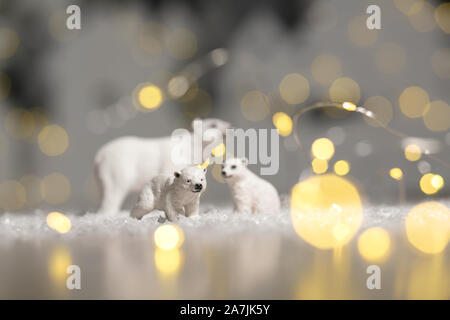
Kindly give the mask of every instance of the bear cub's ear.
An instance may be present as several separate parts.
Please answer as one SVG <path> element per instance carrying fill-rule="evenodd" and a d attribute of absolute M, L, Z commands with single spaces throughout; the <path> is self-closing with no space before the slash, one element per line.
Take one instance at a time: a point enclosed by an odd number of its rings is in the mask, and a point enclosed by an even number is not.
<path fill-rule="evenodd" d="M 182 175 L 181 174 L 179 171 L 175 171 L 174 174 L 175 177 L 178 178 Z"/>
<path fill-rule="evenodd" d="M 247 167 L 248 163 L 248 159 L 246 158 L 242 158 L 240 159 L 244 166 Z"/>

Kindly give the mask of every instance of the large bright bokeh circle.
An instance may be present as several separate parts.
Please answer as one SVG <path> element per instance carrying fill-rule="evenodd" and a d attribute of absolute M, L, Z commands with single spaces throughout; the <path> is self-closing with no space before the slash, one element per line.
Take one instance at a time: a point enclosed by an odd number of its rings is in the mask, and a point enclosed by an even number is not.
<path fill-rule="evenodd" d="M 329 249 L 341 247 L 349 242 L 354 236 L 358 230 L 362 222 L 363 216 L 362 204 L 358 190 L 351 182 L 344 178 L 331 174 L 326 174 L 312 177 L 295 185 L 291 193 L 291 215 L 293 226 L 297 234 L 304 240 L 315 247 L 322 249 Z"/>

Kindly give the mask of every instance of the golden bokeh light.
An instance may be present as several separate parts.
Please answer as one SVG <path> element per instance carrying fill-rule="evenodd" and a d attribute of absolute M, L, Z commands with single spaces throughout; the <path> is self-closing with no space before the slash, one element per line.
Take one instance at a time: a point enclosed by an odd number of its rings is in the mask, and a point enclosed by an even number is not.
<path fill-rule="evenodd" d="M 66 284 L 67 277 L 69 276 L 67 273 L 67 269 L 72 263 L 72 258 L 69 250 L 66 247 L 60 246 L 52 250 L 51 254 L 48 260 L 48 273 L 49 277 L 54 285 L 62 288 L 67 289 Z"/>
<path fill-rule="evenodd" d="M 395 43 L 390 42 L 384 43 L 376 50 L 375 57 L 375 62 L 378 69 L 382 72 L 388 74 L 399 72 L 405 66 L 406 62 L 406 54 L 402 47 Z"/>
<path fill-rule="evenodd" d="M 26 139 L 31 137 L 35 128 L 35 123 L 34 118 L 32 113 L 26 110 L 18 108 L 12 108 L 7 114 L 5 118 L 5 129 L 9 136 L 15 139 Z"/>
<path fill-rule="evenodd" d="M 17 181 L 13 180 L 6 180 L 0 184 L 0 206 L 3 210 L 8 211 L 16 211 L 22 208 L 25 204 L 27 199 L 26 190 L 22 184 Z"/>
<path fill-rule="evenodd" d="M 333 142 L 327 138 L 319 138 L 314 141 L 311 148 L 311 151 L 314 157 L 323 160 L 327 160 L 331 159 L 334 154 L 335 150 L 335 148 Z"/>
<path fill-rule="evenodd" d="M 402 12 L 404 14 L 408 16 L 410 15 L 417 14 L 421 9 L 423 5 L 423 0 L 394 0 L 394 3 L 398 10 Z"/>
<path fill-rule="evenodd" d="M 439 49 L 432 55 L 431 60 L 432 68 L 434 73 L 439 77 L 443 79 L 449 79 L 450 77 L 450 48 L 442 48 L 440 49 Z"/>
<path fill-rule="evenodd" d="M 399 168 L 393 168 L 391 169 L 390 169 L 389 173 L 392 178 L 396 180 L 402 180 L 403 178 L 403 171 Z"/>
<path fill-rule="evenodd" d="M 406 232 L 408 240 L 413 246 L 422 252 L 428 254 L 436 254 L 442 252 L 448 244 L 450 237 L 450 213 L 448 208 L 444 205 L 438 202 L 424 202 L 413 207 L 408 214 L 405 223 Z"/>
<path fill-rule="evenodd" d="M 69 145 L 69 138 L 67 133 L 65 129 L 57 125 L 48 125 L 43 128 L 40 132 L 38 136 L 38 141 L 39 147 L 42 152 L 48 156 L 58 156 L 64 153 L 67 149 Z"/>
<path fill-rule="evenodd" d="M 171 31 L 170 31 L 166 39 L 165 44 L 170 55 L 174 58 L 178 60 L 183 60 L 188 59 L 194 56 L 197 51 L 197 39 L 194 33 L 189 30 L 185 28 L 177 28 Z"/>
<path fill-rule="evenodd" d="M 450 129 L 450 106 L 444 101 L 440 100 L 436 100 L 429 103 L 426 108 L 424 112 L 423 117 L 424 123 L 427 128 L 432 131 L 446 131 Z"/>
<path fill-rule="evenodd" d="M 420 189 L 426 194 L 429 195 L 437 193 L 439 190 L 443 188 L 444 184 L 444 179 L 439 175 L 431 173 L 427 173 L 422 176 L 419 182 Z"/>
<path fill-rule="evenodd" d="M 273 121 L 274 126 L 277 128 L 279 135 L 284 136 L 288 136 L 292 133 L 293 124 L 292 120 L 290 116 L 283 112 L 278 112 L 274 114 L 272 119 Z"/>
<path fill-rule="evenodd" d="M 441 30 L 447 34 L 450 34 L 450 2 L 445 2 L 441 4 L 435 9 L 434 15 L 435 19 Z"/>
<path fill-rule="evenodd" d="M 263 120 L 267 117 L 269 113 L 269 109 L 267 105 L 267 98 L 264 94 L 259 91 L 254 90 L 246 93 L 241 101 L 241 111 L 243 115 L 247 120 L 252 121 L 259 121 Z"/>
<path fill-rule="evenodd" d="M 342 108 L 348 111 L 355 111 L 357 110 L 357 106 L 354 103 L 350 102 L 345 102 L 343 103 L 342 104 Z"/>
<path fill-rule="evenodd" d="M 16 52 L 19 45 L 19 38 L 16 32 L 13 30 L 6 28 L 0 28 L 0 44 L 1 42 L 0 51 L 0 59 L 7 59 L 12 57 L 15 53 Z"/>
<path fill-rule="evenodd" d="M 436 174 L 432 177 L 431 182 L 431 184 L 434 188 L 438 190 L 444 187 L 444 181 L 443 177 L 437 174 Z"/>
<path fill-rule="evenodd" d="M 151 84 L 145 84 L 140 86 L 140 89 L 138 89 L 137 98 L 140 106 L 147 110 L 153 110 L 158 108 L 161 104 L 163 100 L 163 97 L 161 89 L 155 85 Z"/>
<path fill-rule="evenodd" d="M 225 183 L 224 179 L 223 178 L 221 173 L 222 171 L 222 165 L 217 163 L 215 163 L 212 168 L 211 173 L 213 177 L 217 182 L 221 183 Z"/>
<path fill-rule="evenodd" d="M 370 117 L 367 117 L 365 114 L 363 117 L 366 122 L 370 125 L 374 127 L 379 127 L 381 122 L 383 126 L 387 126 L 392 119 L 393 115 L 393 108 L 391 102 L 383 96 L 372 96 L 367 99 L 364 103 L 364 108 L 372 112 L 375 116 L 378 121 L 376 121 Z"/>
<path fill-rule="evenodd" d="M 312 160 L 312 169 L 315 174 L 321 174 L 325 173 L 328 169 L 328 162 L 329 161 L 316 158 Z"/>
<path fill-rule="evenodd" d="M 343 176 L 347 175 L 350 171 L 350 165 L 347 161 L 343 160 L 338 160 L 334 165 L 334 171 L 337 175 L 342 176 Z"/>
<path fill-rule="evenodd" d="M 186 114 L 191 118 L 203 118 L 207 116 L 211 112 L 213 105 L 213 101 L 210 95 L 207 91 L 201 89 L 197 89 L 195 96 L 184 102 L 183 109 Z"/>
<path fill-rule="evenodd" d="M 412 8 L 413 14 L 409 14 L 408 17 L 410 23 L 414 29 L 418 32 L 428 32 L 434 29 L 436 23 L 434 17 L 434 8 L 432 4 L 426 1 L 422 1 L 419 3 L 415 3 Z"/>
<path fill-rule="evenodd" d="M 189 81 L 186 76 L 181 75 L 180 75 L 173 77 L 168 83 L 168 92 L 170 96 L 176 99 L 178 99 L 184 96 L 188 91 L 190 87 Z"/>
<path fill-rule="evenodd" d="M 164 277 L 173 276 L 177 274 L 181 267 L 183 263 L 183 255 L 180 249 L 176 249 L 168 250 L 164 250 L 156 248 L 154 255 L 155 266 L 158 274 Z"/>
<path fill-rule="evenodd" d="M 59 233 L 63 234 L 67 233 L 71 230 L 72 226 L 71 220 L 66 216 L 63 214 L 59 212 L 52 212 L 47 215 L 46 221 L 48 226 L 49 227 Z"/>
<path fill-rule="evenodd" d="M 11 88 L 11 81 L 9 77 L 6 73 L 0 71 L 0 101 L 5 100 L 8 96 L 10 92 Z"/>
<path fill-rule="evenodd" d="M 363 216 L 362 206 L 359 193 L 355 186 L 344 178 L 331 174 L 325 174 L 311 177 L 306 180 L 295 185 L 291 192 L 291 216 L 294 228 L 297 234 L 307 242 L 315 247 L 322 249 L 329 249 L 341 247 L 350 241 L 358 230 L 362 222 Z"/>
<path fill-rule="evenodd" d="M 368 29 L 366 24 L 367 16 L 363 15 L 362 16 L 358 16 L 354 18 L 349 22 L 347 30 L 349 39 L 356 47 L 366 48 L 372 45 L 376 42 L 378 37 L 378 33 L 376 29 L 372 30 Z"/>
<path fill-rule="evenodd" d="M 332 84 L 329 89 L 329 96 L 331 101 L 339 103 L 347 102 L 351 102 L 357 105 L 360 99 L 360 88 L 358 84 L 352 79 L 347 77 L 342 77 L 344 78 L 339 78 L 335 80 Z"/>
<path fill-rule="evenodd" d="M 307 79 L 303 76 L 296 73 L 292 73 L 285 76 L 282 80 L 279 87 L 280 93 L 281 98 L 287 103 L 292 105 L 301 103 L 305 101 L 309 97 L 310 89 L 309 83 Z"/>
<path fill-rule="evenodd" d="M 403 91 L 399 97 L 399 105 L 401 110 L 404 115 L 410 118 L 415 118 L 422 117 L 430 100 L 429 101 L 429 96 L 427 92 L 423 88 L 416 86 L 412 86 L 407 88 Z"/>
<path fill-rule="evenodd" d="M 384 229 L 380 227 L 374 227 L 364 231 L 358 238 L 358 250 L 361 256 L 365 259 L 370 262 L 382 262 L 388 257 L 391 245 L 391 240 L 388 232 Z"/>
<path fill-rule="evenodd" d="M 226 147 L 224 143 L 221 143 L 212 149 L 211 154 L 216 157 L 221 157 L 225 154 L 226 150 Z"/>
<path fill-rule="evenodd" d="M 410 144 L 406 146 L 404 152 L 405 157 L 408 161 L 412 161 L 412 162 L 416 161 L 420 159 L 422 155 L 422 151 L 420 147 L 418 145 L 414 144 Z"/>
<path fill-rule="evenodd" d="M 43 200 L 50 204 L 55 205 L 61 204 L 65 202 L 69 199 L 71 192 L 71 187 L 70 182 L 63 174 L 59 173 L 52 173 L 42 179 L 40 186 L 41 196 Z"/>
<path fill-rule="evenodd" d="M 182 244 L 184 240 L 184 236 L 183 232 L 181 228 L 174 225 L 169 224 L 158 227 L 154 233 L 154 242 L 156 247 L 162 250 L 171 250 L 179 248 Z"/>
<path fill-rule="evenodd" d="M 341 76 L 342 72 L 342 64 L 340 60 L 335 56 L 331 54 L 322 54 L 317 56 L 312 63 L 311 68 L 311 73 L 314 80 L 318 83 L 325 86 L 331 84 L 335 80 Z"/>

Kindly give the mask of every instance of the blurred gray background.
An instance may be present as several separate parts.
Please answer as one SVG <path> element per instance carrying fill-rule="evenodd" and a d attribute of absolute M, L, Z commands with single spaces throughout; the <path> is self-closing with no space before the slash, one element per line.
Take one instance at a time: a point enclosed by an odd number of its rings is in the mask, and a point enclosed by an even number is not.
<path fill-rule="evenodd" d="M 450 161 L 449 107 L 450 95 L 450 43 L 447 11 L 435 13 L 441 1 L 324 0 L 310 1 L 127 1 L 2 1 L 0 6 L 0 207 L 5 211 L 30 211 L 36 208 L 63 208 L 78 211 L 95 210 L 99 200 L 93 172 L 94 153 L 105 143 L 124 134 L 151 137 L 168 135 L 176 128 L 187 127 L 194 117 L 219 117 L 239 128 L 273 128 L 272 115 L 280 110 L 291 116 L 309 104 L 330 99 L 329 90 L 337 78 L 353 79 L 360 97 L 350 94 L 358 105 L 364 105 L 370 97 L 381 96 L 390 101 L 378 116 L 390 126 L 411 136 L 434 139 L 434 155 L 445 161 Z M 399 202 L 398 182 L 389 177 L 389 169 L 395 167 L 403 169 L 407 200 L 419 200 L 426 197 L 448 197 L 450 190 L 447 185 L 433 196 L 427 196 L 420 190 L 419 180 L 426 171 L 440 175 L 450 182 L 449 168 L 422 155 L 421 161 L 411 162 L 405 159 L 401 139 L 368 124 L 359 114 L 319 110 L 307 114 L 300 120 L 298 132 L 307 150 L 315 139 L 326 136 L 334 142 L 337 151 L 330 161 L 329 173 L 335 160 L 347 160 L 352 167 L 348 177 L 356 183 L 367 201 L 375 204 Z M 267 177 L 282 194 L 287 194 L 300 177 L 310 174 L 312 157 L 299 151 L 292 135 L 280 138 L 280 169 L 277 175 Z M 442 100 L 446 103 L 425 126 L 424 117 L 411 118 L 401 112 L 398 99 L 404 89 L 411 86 L 419 86 L 427 92 L 430 101 Z M 309 90 L 300 89 L 305 98 L 299 104 L 287 104 L 280 96 L 280 82 L 289 73 L 298 73 L 307 80 Z M 163 101 L 153 112 L 144 112 L 136 106 L 136 88 L 143 83 L 151 83 L 161 89 Z M 205 203 L 230 203 L 227 187 L 210 174 L 209 189 L 204 198 Z M 187 97 L 174 97 L 168 89 L 169 81 L 178 74 L 193 79 Z M 81 30 L 67 30 L 65 10 L 70 3 L 81 6 Z M 365 26 L 367 6 L 371 4 L 380 5 L 382 29 L 369 31 Z M 269 98 L 269 105 L 254 102 L 249 112 L 244 101 L 246 93 L 257 91 Z M 59 126 L 48 139 L 42 131 L 52 123 Z M 55 149 L 64 152 L 56 156 L 48 155 Z M 439 127 L 432 121 L 445 123 Z"/>

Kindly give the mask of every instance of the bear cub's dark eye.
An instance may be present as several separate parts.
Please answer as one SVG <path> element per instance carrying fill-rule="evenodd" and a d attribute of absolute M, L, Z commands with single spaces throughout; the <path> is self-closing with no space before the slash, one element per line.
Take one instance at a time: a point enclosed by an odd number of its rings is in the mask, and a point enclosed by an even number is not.
<path fill-rule="evenodd" d="M 236 165 L 232 165 L 231 168 L 232 169 L 236 169 Z"/>
<path fill-rule="evenodd" d="M 190 183 L 192 181 L 188 179 L 187 182 L 188 183 Z"/>

